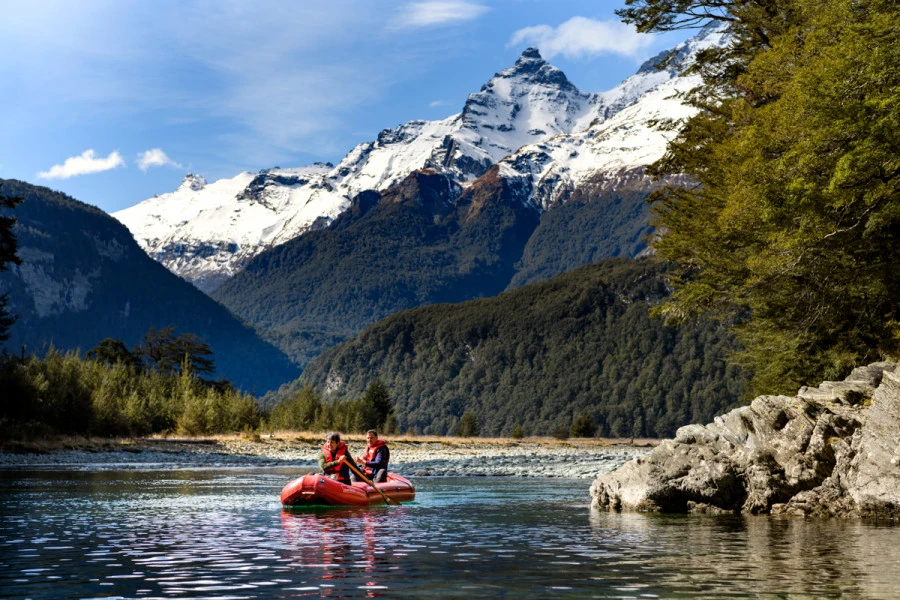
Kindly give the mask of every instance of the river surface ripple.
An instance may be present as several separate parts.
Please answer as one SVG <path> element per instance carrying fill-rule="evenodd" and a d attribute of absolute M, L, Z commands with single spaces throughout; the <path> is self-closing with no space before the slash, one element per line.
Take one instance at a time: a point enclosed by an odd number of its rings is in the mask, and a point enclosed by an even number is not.
<path fill-rule="evenodd" d="M 413 478 L 418 491 L 415 503 L 398 507 L 347 508 L 284 512 L 277 501 L 281 487 L 298 473 L 286 468 L 179 469 L 143 467 L 129 470 L 40 469 L 0 471 L 0 595 L 5 598 L 281 598 L 293 597 L 393 598 L 900 598 L 900 527 L 887 523 L 789 518 L 599 513 L 589 508 L 588 480 L 529 478 Z"/>

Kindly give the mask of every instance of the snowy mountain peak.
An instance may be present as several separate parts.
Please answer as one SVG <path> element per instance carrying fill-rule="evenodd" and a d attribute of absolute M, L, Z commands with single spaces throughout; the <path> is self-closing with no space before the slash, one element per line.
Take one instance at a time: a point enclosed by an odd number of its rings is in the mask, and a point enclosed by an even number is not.
<path fill-rule="evenodd" d="M 543 59 L 538 49 L 533 46 L 524 51 L 513 66 L 496 74 L 494 78 L 518 79 L 524 83 L 531 84 L 538 84 L 554 86 L 569 90 L 577 89 L 567 78 L 563 72 Z"/>
<path fill-rule="evenodd" d="M 189 189 L 193 191 L 198 191 L 204 188 L 208 184 L 204 177 L 192 173 L 188 173 L 183 180 L 179 187 L 179 190 L 185 190 Z"/>
<path fill-rule="evenodd" d="M 659 120 L 685 118 L 691 114 L 674 95 L 697 84 L 694 78 L 677 77 L 678 68 L 688 65 L 699 50 L 724 43 L 722 31 L 708 30 L 679 46 L 664 70 L 656 68 L 667 53 L 657 56 L 615 89 L 593 95 L 575 88 L 562 71 L 545 61 L 536 47 L 525 49 L 513 65 L 493 75 L 480 91 L 469 95 L 461 112 L 438 121 L 414 120 L 380 132 L 374 140 L 358 144 L 336 165 L 318 163 L 304 167 L 266 169 L 209 184 L 199 175 L 188 174 L 176 192 L 159 195 L 113 215 L 126 225 L 151 256 L 208 292 L 239 270 L 257 253 L 327 224 L 348 208 L 353 209 L 351 199 L 368 190 L 382 192 L 401 183 L 412 173 L 426 168 L 464 187 L 497 164 L 502 177 L 516 179 L 531 190 L 528 201 L 546 210 L 566 201 L 573 190 L 602 171 L 612 183 L 659 158 L 671 133 L 653 128 Z"/>
<path fill-rule="evenodd" d="M 538 48 L 534 47 L 530 47 L 524 50 L 517 63 L 517 64 L 525 60 L 534 59 L 543 60 Z"/>

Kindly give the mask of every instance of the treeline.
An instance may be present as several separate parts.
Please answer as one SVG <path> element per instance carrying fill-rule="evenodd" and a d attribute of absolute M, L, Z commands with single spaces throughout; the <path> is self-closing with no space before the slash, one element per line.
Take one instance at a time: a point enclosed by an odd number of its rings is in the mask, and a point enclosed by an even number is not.
<path fill-rule="evenodd" d="M 261 414 L 254 396 L 237 391 L 225 382 L 209 382 L 194 374 L 189 360 L 184 361 L 177 370 L 162 371 L 144 368 L 121 361 L 109 364 L 102 360 L 85 358 L 75 351 L 63 353 L 51 348 L 44 357 L 3 354 L 0 358 L 0 388 L 5 392 L 0 417 L 4 435 L 32 437 L 47 433 L 109 436 L 142 435 L 171 432 L 193 435 L 258 430 L 261 420 Z"/>
<path fill-rule="evenodd" d="M 0 354 L 0 389 L 4 392 L 0 413 L 0 433 L 7 437 L 33 438 L 45 434 L 128 436 L 171 433 L 196 435 L 284 430 L 362 432 L 372 428 L 389 433 L 398 431 L 390 394 L 379 379 L 372 381 L 359 399 L 327 402 L 309 385 L 266 412 L 261 410 L 255 397 L 236 390 L 227 380 L 205 380 L 200 374 L 214 372 L 214 361 L 207 345 L 192 334 L 175 335 L 171 327 L 160 330 L 150 329 L 143 343 L 130 350 L 119 340 L 107 339 L 82 357 L 77 351 L 61 352 L 52 347 L 44 357 Z"/>
<path fill-rule="evenodd" d="M 397 426 L 403 432 L 443 435 L 472 430 L 483 435 L 583 435 L 653 437 L 671 436 L 679 426 L 694 422 L 706 422 L 743 399 L 747 375 L 737 367 L 726 365 L 726 357 L 738 347 L 731 336 L 717 323 L 700 320 L 672 328 L 649 316 L 650 306 L 668 296 L 665 265 L 649 260 L 612 259 L 578 269 L 548 281 L 507 292 L 497 297 L 456 304 L 424 307 L 396 314 L 365 330 L 355 339 L 329 351 L 308 366 L 300 382 L 282 391 L 279 398 L 291 397 L 304 385 L 331 390 L 328 399 L 354 398 L 377 376 L 393 394 Z"/>
<path fill-rule="evenodd" d="M 389 392 L 380 379 L 376 378 L 370 383 L 360 398 L 351 400 L 335 400 L 326 402 L 318 392 L 310 385 L 304 386 L 298 393 L 290 395 L 272 408 L 264 425 L 268 430 L 327 431 L 339 431 L 349 433 L 361 433 L 373 428 L 388 434 L 399 432 L 397 422 L 393 409 L 393 401 Z"/>

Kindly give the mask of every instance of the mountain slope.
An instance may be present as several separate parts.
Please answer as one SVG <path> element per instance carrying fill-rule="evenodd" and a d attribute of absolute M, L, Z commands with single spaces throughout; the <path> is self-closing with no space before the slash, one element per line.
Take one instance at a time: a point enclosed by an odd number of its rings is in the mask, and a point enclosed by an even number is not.
<path fill-rule="evenodd" d="M 488 173 L 464 191 L 445 175 L 428 169 L 412 173 L 402 184 L 384 192 L 366 191 L 356 197 L 351 207 L 326 229 L 312 232 L 263 253 L 251 260 L 243 271 L 213 292 L 213 296 L 260 330 L 302 364 L 326 348 L 355 335 L 360 329 L 400 309 L 440 302 L 456 302 L 503 291 L 513 274 L 513 266 L 538 221 L 538 212 L 524 203 L 506 183 Z"/>
<path fill-rule="evenodd" d="M 245 390 L 262 393 L 296 377 L 299 371 L 281 352 L 258 337 L 223 307 L 149 258 L 120 223 L 98 209 L 51 190 L 12 180 L 2 181 L 3 195 L 23 197 L 24 201 L 11 213 L 17 220 L 15 228 L 22 264 L 0 274 L 0 293 L 9 292 L 11 312 L 18 315 L 6 346 L 14 353 L 24 346 L 30 351 L 39 351 L 52 343 L 56 348 L 89 350 L 106 337 L 122 339 L 129 347 L 139 342 L 151 324 L 158 328 L 174 325 L 177 333 L 194 333 L 210 344 L 218 372 Z"/>
<path fill-rule="evenodd" d="M 648 260 L 614 259 L 583 267 L 542 283 L 530 285 L 490 298 L 453 305 L 428 306 L 398 313 L 366 329 L 355 339 L 325 352 L 305 369 L 302 379 L 278 394 L 283 398 L 307 382 L 337 398 L 356 398 L 376 376 L 391 389 L 400 429 L 440 435 L 451 432 L 465 411 L 475 413 L 483 435 L 508 435 L 518 426 L 528 434 L 550 434 L 568 430 L 575 418 L 586 412 L 603 436 L 670 436 L 679 425 L 708 420 L 741 400 L 746 379 L 738 369 L 726 366 L 724 358 L 735 344 L 722 326 L 709 322 L 695 322 L 674 329 L 648 316 L 649 305 L 667 295 L 663 266 Z"/>

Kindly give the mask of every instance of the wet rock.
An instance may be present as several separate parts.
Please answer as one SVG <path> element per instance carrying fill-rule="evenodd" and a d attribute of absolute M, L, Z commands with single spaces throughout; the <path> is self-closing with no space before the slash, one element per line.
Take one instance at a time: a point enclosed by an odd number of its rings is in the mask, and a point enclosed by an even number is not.
<path fill-rule="evenodd" d="M 816 516 L 863 516 L 900 517 L 900 373 L 895 363 L 878 363 L 854 370 L 843 382 L 824 382 L 817 388 L 801 388 L 796 396 L 761 396 L 748 405 L 716 418 L 710 425 L 688 425 L 648 454 L 626 464 L 617 471 L 599 476 L 591 486 L 592 505 L 603 509 L 714 513 L 718 512 L 786 514 Z"/>

